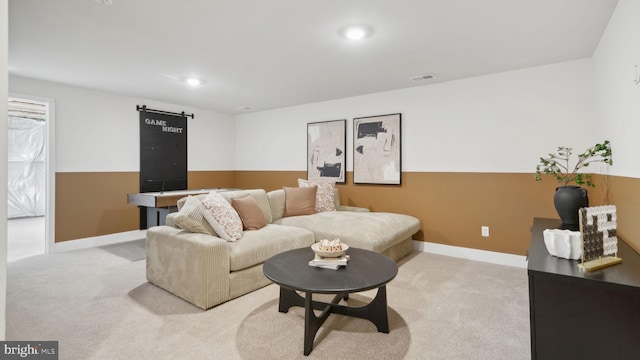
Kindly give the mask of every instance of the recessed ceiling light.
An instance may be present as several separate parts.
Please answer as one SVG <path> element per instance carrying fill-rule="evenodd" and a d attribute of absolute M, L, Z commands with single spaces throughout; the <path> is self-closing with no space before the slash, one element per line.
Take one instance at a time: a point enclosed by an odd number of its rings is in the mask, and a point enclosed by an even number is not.
<path fill-rule="evenodd" d="M 188 78 L 185 80 L 188 85 L 192 86 L 196 86 L 201 85 L 201 80 L 196 78 Z"/>
<path fill-rule="evenodd" d="M 348 38 L 352 40 L 358 40 L 364 38 L 366 34 L 364 30 L 361 28 L 350 28 L 345 34 L 347 38 Z"/>
<path fill-rule="evenodd" d="M 180 79 L 180 81 L 192 87 L 196 87 L 201 86 L 207 83 L 206 81 L 196 77 L 185 77 Z"/>
<path fill-rule="evenodd" d="M 113 4 L 113 0 L 94 0 L 95 2 L 106 5 L 111 5 Z"/>
<path fill-rule="evenodd" d="M 354 25 L 348 26 L 340 30 L 340 34 L 344 37 L 350 40 L 360 40 L 365 38 L 371 35 L 372 31 L 371 27 L 364 25 Z"/>

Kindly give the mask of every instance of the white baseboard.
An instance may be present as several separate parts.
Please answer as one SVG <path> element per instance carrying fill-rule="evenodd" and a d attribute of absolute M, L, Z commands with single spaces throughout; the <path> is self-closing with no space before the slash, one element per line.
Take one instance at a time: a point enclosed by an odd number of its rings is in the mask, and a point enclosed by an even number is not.
<path fill-rule="evenodd" d="M 527 267 L 526 257 L 517 255 L 481 250 L 434 243 L 413 240 L 413 249 L 417 251 L 425 252 L 448 256 L 466 259 L 470 260 L 486 262 L 503 265 L 525 268 Z"/>
<path fill-rule="evenodd" d="M 146 230 L 135 230 L 133 231 L 123 232 L 105 235 L 61 242 L 53 244 L 52 252 L 54 253 L 63 252 L 94 247 L 116 244 L 131 241 L 138 240 L 146 238 Z"/>

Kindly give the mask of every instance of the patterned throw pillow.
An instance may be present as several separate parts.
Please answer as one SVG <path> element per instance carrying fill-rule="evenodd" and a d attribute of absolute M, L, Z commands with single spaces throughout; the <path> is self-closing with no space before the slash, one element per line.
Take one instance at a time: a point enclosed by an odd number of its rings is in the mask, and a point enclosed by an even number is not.
<path fill-rule="evenodd" d="M 196 197 L 188 196 L 185 200 L 180 210 L 174 218 L 175 224 L 180 228 L 186 231 L 194 233 L 202 233 L 215 236 L 216 234 L 210 224 L 205 218 L 205 214 L 207 211 L 203 207 L 200 201 Z"/>
<path fill-rule="evenodd" d="M 219 237 L 228 241 L 235 241 L 242 236 L 243 228 L 242 222 L 238 214 L 228 201 L 215 191 L 211 191 L 202 202 L 204 208 L 209 211 L 209 215 L 211 215 L 215 221 L 209 221 L 211 226 L 215 231 Z"/>
<path fill-rule="evenodd" d="M 298 179 L 298 187 L 308 187 L 317 186 L 318 188 L 316 195 L 316 203 L 315 208 L 317 212 L 336 211 L 334 199 L 334 194 L 335 182 L 328 180 L 310 180 Z"/>

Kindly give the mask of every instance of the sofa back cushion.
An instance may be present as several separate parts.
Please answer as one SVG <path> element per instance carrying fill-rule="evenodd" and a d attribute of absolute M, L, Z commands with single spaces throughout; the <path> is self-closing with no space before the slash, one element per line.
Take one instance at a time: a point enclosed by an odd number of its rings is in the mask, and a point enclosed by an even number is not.
<path fill-rule="evenodd" d="M 251 195 L 256 201 L 260 209 L 264 215 L 267 223 L 273 223 L 272 211 L 270 207 L 270 202 L 264 189 L 251 189 L 249 190 L 244 190 L 222 191 L 218 193 L 224 198 L 231 204 L 231 199 L 243 197 L 247 195 Z M 177 201 L 177 204 L 179 210 L 186 199 L 186 198 L 183 198 Z M 201 194 L 201 195 L 194 196 L 201 201 L 206 198 L 207 194 Z"/>
<path fill-rule="evenodd" d="M 268 200 L 271 211 L 271 217 L 272 221 L 269 223 L 273 223 L 282 218 L 283 218 L 284 214 L 286 200 L 285 197 L 285 193 L 283 189 L 277 189 L 279 190 L 274 190 L 267 193 Z M 339 193 L 338 189 L 334 188 L 335 201 L 335 205 L 336 209 L 340 208 Z"/>
<path fill-rule="evenodd" d="M 269 204 L 271 209 L 272 221 L 274 222 L 282 218 L 284 214 L 285 204 L 285 194 L 283 189 L 279 189 L 277 190 L 271 191 L 267 193 L 268 201 L 269 199 Z"/>
<path fill-rule="evenodd" d="M 237 198 L 241 198 L 245 196 L 250 195 L 255 199 L 258 206 L 264 215 L 267 223 L 272 223 L 273 219 L 272 220 L 271 210 L 268 198 L 265 189 L 251 189 L 249 190 L 243 190 L 227 191 L 219 193 L 226 199 L 231 203 L 231 199 Z"/>

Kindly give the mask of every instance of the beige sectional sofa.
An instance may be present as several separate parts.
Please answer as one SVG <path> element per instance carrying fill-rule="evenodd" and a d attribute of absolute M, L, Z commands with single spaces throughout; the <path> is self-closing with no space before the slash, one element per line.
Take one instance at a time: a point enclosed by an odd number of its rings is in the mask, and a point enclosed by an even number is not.
<path fill-rule="evenodd" d="M 266 226 L 256 230 L 245 230 L 237 241 L 229 242 L 218 237 L 206 234 L 187 232 L 175 226 L 176 213 L 168 214 L 166 225 L 148 228 L 146 246 L 147 254 L 146 273 L 148 281 L 205 310 L 221 303 L 268 285 L 270 281 L 262 274 L 262 263 L 272 256 L 287 250 L 309 246 L 323 238 L 332 239 L 337 238 L 352 247 L 364 248 L 385 254 L 396 260 L 411 252 L 411 236 L 419 231 L 419 220 L 411 216 L 398 214 L 370 212 L 365 209 L 339 205 L 336 189 L 336 211 L 322 212 L 310 215 L 283 217 L 285 202 L 285 190 L 278 190 L 267 193 L 261 189 L 220 192 L 227 201 L 249 195 L 255 198 L 267 222 Z M 199 195 L 200 200 L 207 195 Z"/>

